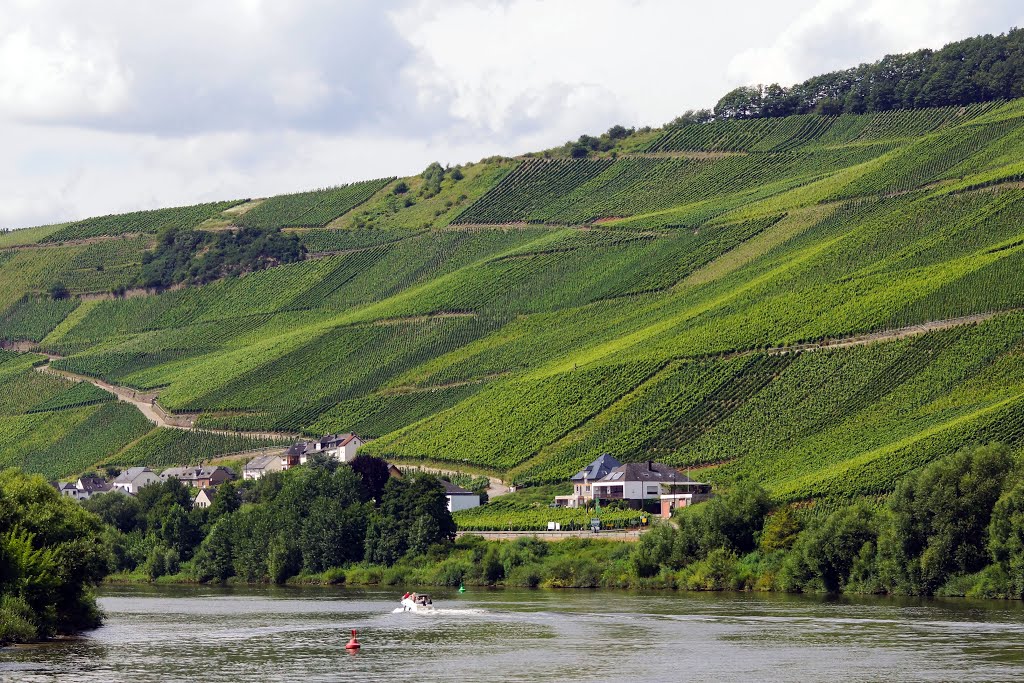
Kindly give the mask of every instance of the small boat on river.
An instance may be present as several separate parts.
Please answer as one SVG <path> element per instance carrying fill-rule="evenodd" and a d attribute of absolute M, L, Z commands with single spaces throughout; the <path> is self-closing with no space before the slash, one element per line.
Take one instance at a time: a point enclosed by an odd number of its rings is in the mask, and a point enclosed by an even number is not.
<path fill-rule="evenodd" d="M 431 598 L 428 594 L 407 593 L 401 598 L 401 607 L 395 609 L 392 613 L 406 612 L 427 613 L 431 613 L 435 611 Z"/>

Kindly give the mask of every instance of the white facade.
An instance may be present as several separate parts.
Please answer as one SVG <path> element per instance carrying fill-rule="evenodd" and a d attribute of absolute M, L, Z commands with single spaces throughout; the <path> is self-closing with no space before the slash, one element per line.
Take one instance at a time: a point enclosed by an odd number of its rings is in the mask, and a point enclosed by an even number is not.
<path fill-rule="evenodd" d="M 85 492 L 79 489 L 73 484 L 58 484 L 58 490 L 62 496 L 68 497 L 77 500 L 82 500 L 88 498 L 88 494 Z"/>
<path fill-rule="evenodd" d="M 316 442 L 314 448 L 314 452 L 318 452 L 323 451 L 330 457 L 343 463 L 350 463 L 356 456 L 357 451 L 364 443 L 362 439 L 355 434 L 351 434 L 346 437 L 341 439 L 340 442 L 324 444 L 320 442 Z"/>
<path fill-rule="evenodd" d="M 644 481 L 603 481 L 593 484 L 594 496 L 603 499 L 607 498 L 632 500 L 649 499 L 660 499 L 662 492 L 662 486 L 660 482 Z M 618 495 L 618 488 L 622 488 L 622 496 Z"/>
<path fill-rule="evenodd" d="M 480 495 L 473 493 L 450 493 L 446 495 L 448 511 L 455 512 L 459 510 L 469 509 L 480 505 Z"/>
<path fill-rule="evenodd" d="M 280 471 L 284 469 L 281 456 L 273 455 L 257 458 L 249 462 L 245 467 L 243 471 L 243 479 L 250 480 L 260 479 L 264 475 L 269 472 Z"/>
<path fill-rule="evenodd" d="M 134 467 L 128 469 L 116 478 L 113 482 L 113 487 L 133 495 L 137 493 L 141 488 L 154 483 L 159 483 L 161 480 L 159 476 L 147 467 Z"/>
<path fill-rule="evenodd" d="M 209 508 L 212 504 L 215 493 L 213 490 L 204 488 L 200 490 L 193 501 L 193 508 Z"/>

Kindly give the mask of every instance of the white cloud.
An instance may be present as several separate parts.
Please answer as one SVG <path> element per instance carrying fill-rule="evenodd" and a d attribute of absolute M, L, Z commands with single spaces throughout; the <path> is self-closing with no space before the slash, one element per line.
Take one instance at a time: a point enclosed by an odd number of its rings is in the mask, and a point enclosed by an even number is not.
<path fill-rule="evenodd" d="M 1021 20 L 1021 9 L 1007 0 L 968 4 L 965 0 L 901 1 L 805 0 L 717 3 L 665 0 L 294 0 L 285 3 L 262 0 L 52 0 L 0 2 L 0 225 L 14 227 L 111 212 L 234 197 L 258 196 L 366 178 L 418 172 L 432 160 L 451 163 L 547 148 L 616 123 L 658 126 L 688 108 L 711 105 L 734 84 L 759 81 L 788 83 L 822 71 L 985 31 L 1003 31 Z"/>
<path fill-rule="evenodd" d="M 788 86 L 817 74 L 876 60 L 885 55 L 912 51 L 923 48 L 939 48 L 950 42 L 982 33 L 1000 33 L 1024 22 L 1024 9 L 1017 0 L 997 0 L 981 3 L 973 0 L 820 0 L 808 11 L 797 18 L 770 43 L 751 47 L 737 54 L 729 63 L 728 76 L 732 85 L 777 82 Z"/>
<path fill-rule="evenodd" d="M 83 40 L 71 30 L 43 34 L 28 28 L 20 28 L 0 38 L 0 112 L 16 118 L 47 121 L 69 116 L 91 116 L 108 114 L 118 110 L 126 101 L 131 75 L 118 64 L 110 46 L 98 40 Z"/>

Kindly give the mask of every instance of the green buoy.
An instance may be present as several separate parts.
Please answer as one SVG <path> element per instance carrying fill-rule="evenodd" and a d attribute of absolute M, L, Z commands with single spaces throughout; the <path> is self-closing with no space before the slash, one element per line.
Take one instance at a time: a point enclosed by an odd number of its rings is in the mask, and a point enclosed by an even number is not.
<path fill-rule="evenodd" d="M 465 588 L 463 584 L 460 581 L 460 586 L 458 590 L 459 593 L 461 594 L 465 592 Z"/>

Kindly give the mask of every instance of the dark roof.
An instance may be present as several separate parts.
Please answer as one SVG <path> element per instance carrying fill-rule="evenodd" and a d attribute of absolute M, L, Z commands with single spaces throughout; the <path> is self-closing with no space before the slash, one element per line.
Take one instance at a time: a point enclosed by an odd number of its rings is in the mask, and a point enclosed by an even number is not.
<path fill-rule="evenodd" d="M 665 464 L 647 461 L 640 463 L 628 463 L 615 468 L 600 480 L 603 484 L 605 482 L 648 481 L 684 483 L 694 482 L 688 476 Z"/>
<path fill-rule="evenodd" d="M 312 444 L 309 442 L 297 442 L 288 448 L 286 455 L 302 455 L 308 452 L 312 452 Z"/>
<path fill-rule="evenodd" d="M 615 468 L 623 464 L 607 452 L 601 455 L 586 467 L 571 478 L 571 481 L 596 480 L 602 478 Z"/>
<path fill-rule="evenodd" d="M 83 490 L 88 492 L 101 491 L 106 491 L 113 487 L 112 485 L 102 478 L 96 477 L 84 477 L 79 480 L 81 482 Z"/>
<path fill-rule="evenodd" d="M 441 480 L 441 482 L 445 488 L 446 495 L 476 495 L 474 493 L 445 480 Z"/>
<path fill-rule="evenodd" d="M 329 435 L 322 437 L 319 441 L 322 447 L 339 446 L 347 446 L 353 439 L 358 438 L 356 434 L 352 433 L 346 433 L 342 434 Z"/>

